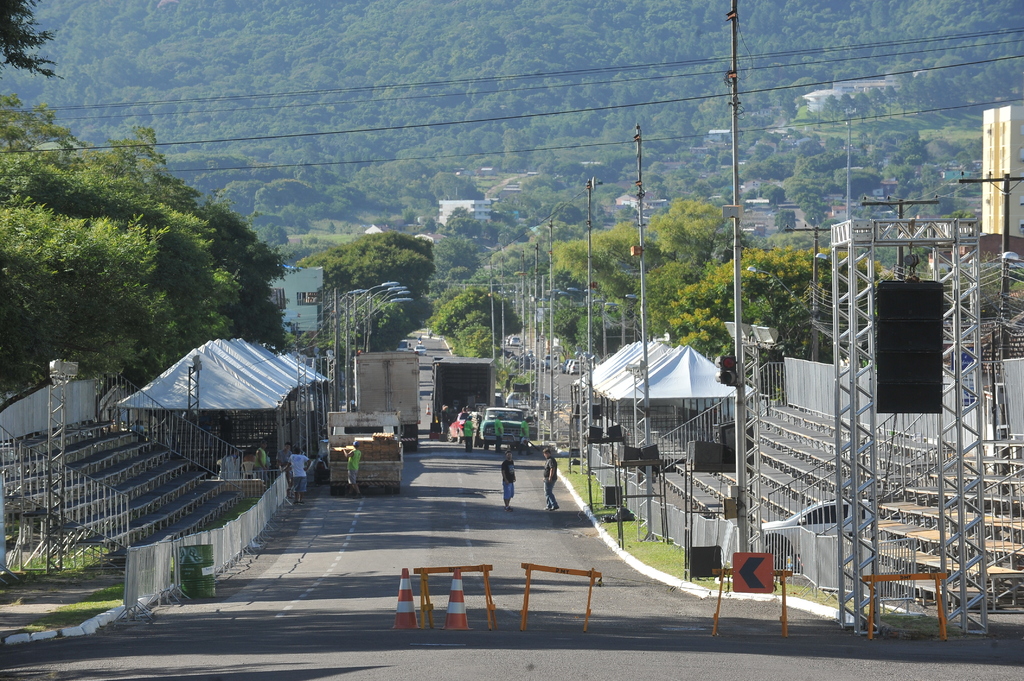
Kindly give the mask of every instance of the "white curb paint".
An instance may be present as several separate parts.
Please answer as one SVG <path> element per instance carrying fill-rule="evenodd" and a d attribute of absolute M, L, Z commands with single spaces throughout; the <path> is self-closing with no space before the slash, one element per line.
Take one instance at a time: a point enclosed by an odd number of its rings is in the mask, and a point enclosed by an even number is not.
<path fill-rule="evenodd" d="M 716 592 L 696 584 L 679 579 L 648 566 L 620 548 L 617 541 L 604 529 L 572 486 L 562 475 L 559 478 L 580 509 L 585 512 L 602 539 L 622 560 L 639 572 L 644 575 L 702 599 L 708 598 Z M 825 618 L 838 620 L 838 610 L 834 608 L 798 598 L 787 596 L 787 606 Z M 771 594 L 752 594 L 729 592 L 724 597 L 741 600 L 775 601 L 781 603 L 781 597 Z"/>

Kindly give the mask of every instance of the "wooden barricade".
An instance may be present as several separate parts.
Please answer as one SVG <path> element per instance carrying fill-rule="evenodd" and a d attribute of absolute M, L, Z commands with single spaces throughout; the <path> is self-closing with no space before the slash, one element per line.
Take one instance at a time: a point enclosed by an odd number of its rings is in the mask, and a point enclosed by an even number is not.
<path fill-rule="evenodd" d="M 873 639 L 874 624 L 876 608 L 876 583 L 881 582 L 928 580 L 934 580 L 935 590 L 935 597 L 940 636 L 943 641 L 947 640 L 947 625 L 940 582 L 948 577 L 948 573 L 915 573 L 913 574 L 874 575 L 863 576 L 862 581 L 869 585 L 869 609 L 867 629 L 867 636 L 869 640 Z"/>
<path fill-rule="evenodd" d="M 788 618 L 786 594 L 786 578 L 792 576 L 794 572 L 787 570 L 772 570 L 773 578 L 778 578 L 781 586 L 781 601 L 782 611 L 780 619 L 782 626 L 782 637 L 788 637 Z M 714 623 L 712 635 L 717 636 L 718 625 L 723 592 L 727 576 L 729 578 L 733 577 L 734 568 L 725 568 L 720 570 L 716 569 L 711 572 L 719 577 L 720 581 L 720 586 L 716 611 L 714 617 Z"/>
<path fill-rule="evenodd" d="M 429 627 L 434 629 L 433 612 L 433 606 L 430 599 L 428 579 L 430 574 L 452 574 L 458 569 L 462 574 L 478 572 L 482 573 L 483 577 L 487 615 L 488 630 L 497 630 L 496 614 L 489 581 L 489 572 L 494 569 L 492 565 L 476 565 L 472 566 L 426 567 L 414 569 L 414 574 L 420 575 L 420 628 L 426 628 L 429 620 Z"/>
<path fill-rule="evenodd" d="M 602 578 L 601 573 L 593 569 L 583 570 L 546 566 L 527 563 L 522 563 L 521 567 L 526 571 L 526 580 L 521 618 L 521 631 L 525 631 L 527 627 L 529 597 L 532 571 L 537 571 L 589 577 L 590 579 L 583 632 L 587 632 L 588 623 L 591 612 L 591 603 L 594 584 Z"/>

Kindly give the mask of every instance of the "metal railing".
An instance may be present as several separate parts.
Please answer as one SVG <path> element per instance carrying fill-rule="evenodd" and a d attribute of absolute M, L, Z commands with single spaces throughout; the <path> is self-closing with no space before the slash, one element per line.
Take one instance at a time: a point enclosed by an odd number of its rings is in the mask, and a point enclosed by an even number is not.
<path fill-rule="evenodd" d="M 152 607 L 180 594 L 181 573 L 177 568 L 180 547 L 209 544 L 213 546 L 214 574 L 221 574 L 249 551 L 258 547 L 260 539 L 268 527 L 270 521 L 287 498 L 287 479 L 282 474 L 267 490 L 256 505 L 223 527 L 157 543 L 129 548 L 125 570 L 124 617 L 131 618 L 149 615 Z"/>

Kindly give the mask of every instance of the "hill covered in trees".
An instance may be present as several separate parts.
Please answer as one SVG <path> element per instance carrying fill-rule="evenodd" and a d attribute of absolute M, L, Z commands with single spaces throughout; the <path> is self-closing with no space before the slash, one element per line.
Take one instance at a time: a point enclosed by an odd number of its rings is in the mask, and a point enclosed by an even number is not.
<path fill-rule="evenodd" d="M 202 191 L 220 190 L 242 213 L 261 212 L 257 224 L 271 241 L 322 218 L 344 220 L 433 214 L 437 198 L 472 195 L 476 189 L 451 173 L 459 167 L 496 166 L 506 171 L 531 169 L 575 183 L 597 162 L 606 182 L 630 180 L 636 168 L 631 136 L 637 121 L 644 127 L 648 159 L 693 172 L 716 171 L 721 154 L 692 154 L 709 129 L 728 127 L 725 75 L 729 51 L 728 3 L 693 0 L 520 2 L 385 0 L 327 3 L 304 0 L 137 0 L 83 3 L 72 0 L 50 0 L 35 8 L 40 27 L 55 34 L 42 53 L 55 62 L 56 78 L 4 73 L 3 86 L 30 104 L 47 103 L 78 138 L 97 144 L 129 136 L 136 125 L 154 128 L 171 170 Z M 1022 31 L 1005 25 L 1019 10 L 1013 0 L 978 6 L 951 0 L 763 0 L 740 3 L 742 119 L 746 146 L 798 116 L 801 96 L 835 81 L 893 73 L 899 87 L 851 97 L 819 115 L 827 118 L 862 117 L 938 109 L 928 124 L 976 129 L 981 109 L 952 107 L 1020 97 L 1020 61 L 991 59 L 1020 53 Z M 697 177 L 665 169 L 663 193 L 704 198 L 723 189 L 711 181 L 694 188 Z M 519 215 L 538 212 L 526 202 Z"/>

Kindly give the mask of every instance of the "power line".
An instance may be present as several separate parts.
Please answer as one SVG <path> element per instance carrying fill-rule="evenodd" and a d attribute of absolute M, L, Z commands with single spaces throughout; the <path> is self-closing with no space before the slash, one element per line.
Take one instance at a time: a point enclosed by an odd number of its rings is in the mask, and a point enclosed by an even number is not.
<path fill-rule="evenodd" d="M 619 72 L 644 69 L 720 63 L 728 57 L 723 56 L 668 62 L 657 62 L 611 67 L 599 67 L 546 72 L 424 81 L 366 86 L 288 91 L 275 93 L 257 93 L 129 102 L 72 105 L 49 108 L 54 112 L 103 108 L 117 108 L 171 104 L 245 100 L 387 90 L 483 83 Z M 907 45 L 918 45 L 930 43 L 1024 33 L 1024 27 L 1012 27 L 985 31 L 859 44 L 811 48 L 750 55 L 746 59 L 771 59 L 865 49 L 871 49 Z"/>
<path fill-rule="evenodd" d="M 204 144 L 216 144 L 320 137 L 361 133 L 391 132 L 405 130 L 437 128 L 457 125 L 489 123 L 518 120 L 526 120 L 574 114 L 600 112 L 714 99 L 728 97 L 727 93 L 658 100 L 554 111 L 496 116 L 473 119 L 429 122 L 327 131 L 248 136 L 148 143 L 137 145 L 151 147 L 171 147 Z M 916 68 L 862 77 L 861 79 L 882 78 L 888 76 L 912 74 L 1021 59 L 1024 55 L 1007 56 L 924 68 Z M 745 95 L 819 86 L 834 82 L 830 80 L 748 90 L 740 94 Z M 86 147 L 71 147 L 60 151 L 113 149 L 132 145 L 98 145 Z M 2 152 L 6 154 L 46 153 L 52 150 L 15 150 Z"/>
<path fill-rule="evenodd" d="M 322 102 L 292 103 L 288 104 L 180 111 L 128 113 L 117 113 L 83 116 L 58 116 L 63 121 L 115 119 L 149 117 L 175 117 L 244 111 L 249 112 L 298 108 L 302 109 L 343 105 L 476 96 L 514 92 L 518 93 L 613 84 L 614 85 L 700 76 L 719 76 L 718 72 L 703 71 L 693 72 L 591 81 L 493 89 L 487 90 L 420 94 L 386 97 L 374 97 L 363 99 L 351 99 Z M 819 66 L 824 64 L 849 62 L 870 59 L 879 59 L 910 54 L 918 55 L 931 52 L 950 51 L 950 47 L 938 47 L 926 50 L 918 49 L 909 52 L 893 52 L 885 54 L 862 55 L 781 65 L 771 64 L 749 67 L 750 71 L 779 69 L 793 67 Z M 964 49 L 986 46 L 995 46 L 1019 42 L 1019 38 L 1005 41 L 968 45 Z M 365 88 L 370 92 L 382 88 Z"/>

